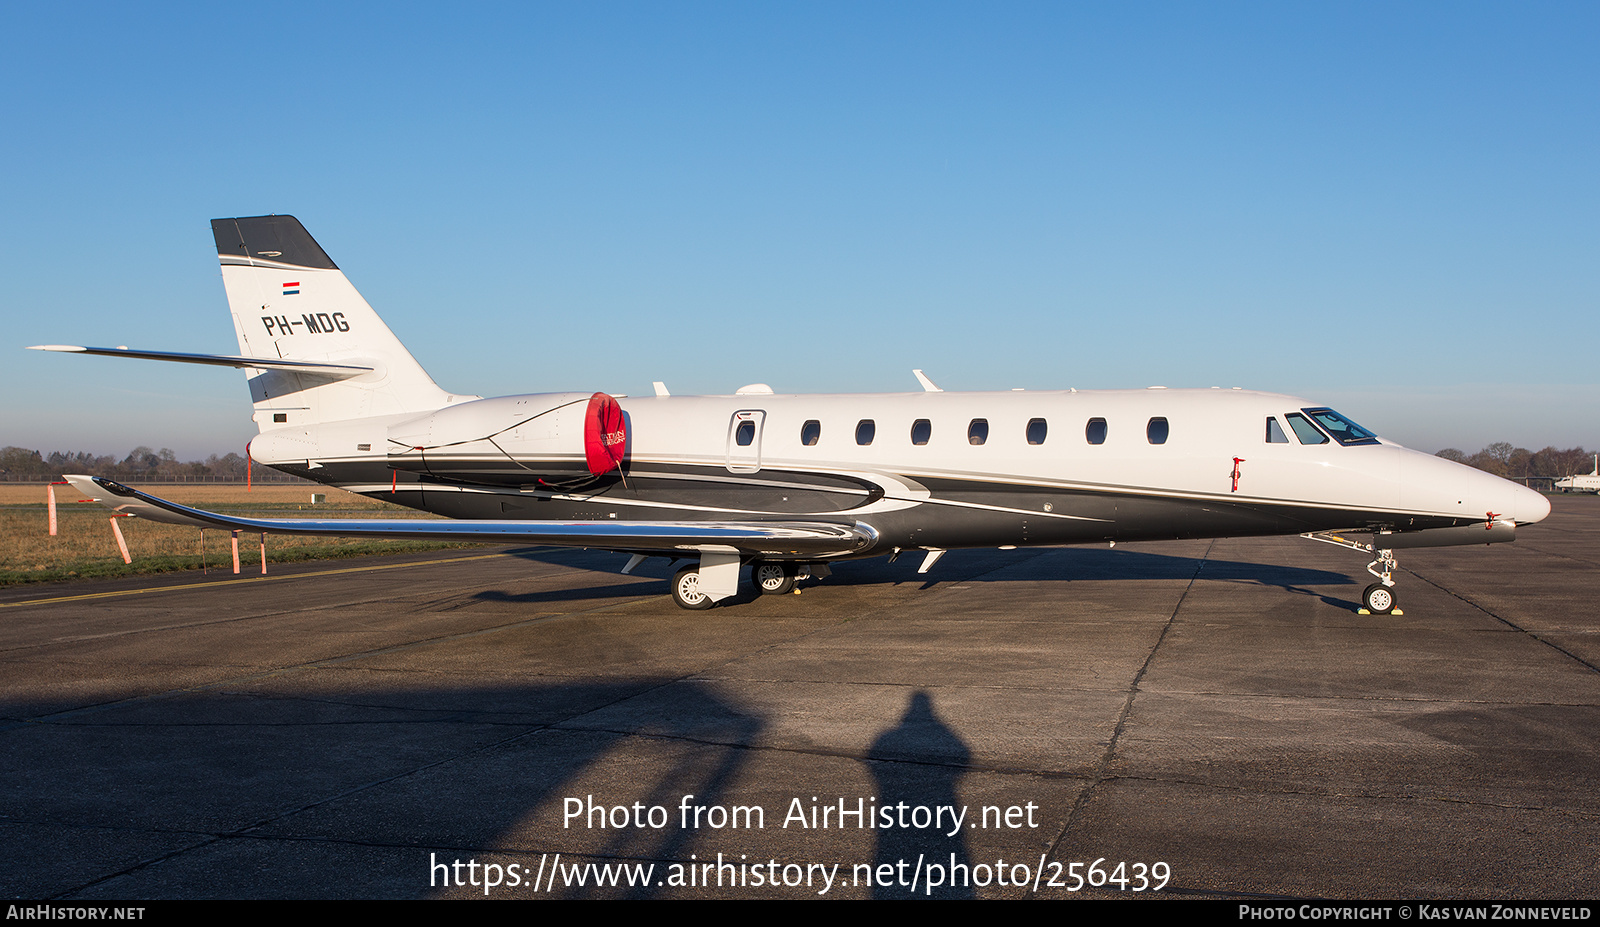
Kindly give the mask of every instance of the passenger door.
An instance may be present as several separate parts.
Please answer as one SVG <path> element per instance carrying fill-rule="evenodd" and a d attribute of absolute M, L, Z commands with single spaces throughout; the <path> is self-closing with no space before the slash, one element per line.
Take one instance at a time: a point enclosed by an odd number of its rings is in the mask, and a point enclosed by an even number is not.
<path fill-rule="evenodd" d="M 765 414 L 762 410 L 743 410 L 734 413 L 731 417 L 727 439 L 726 468 L 732 473 L 754 473 L 760 470 L 762 434 Z"/>

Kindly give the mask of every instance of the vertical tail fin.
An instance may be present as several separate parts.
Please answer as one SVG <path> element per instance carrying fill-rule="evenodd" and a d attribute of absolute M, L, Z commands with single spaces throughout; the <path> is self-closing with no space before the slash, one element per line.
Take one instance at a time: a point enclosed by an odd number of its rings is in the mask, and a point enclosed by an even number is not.
<path fill-rule="evenodd" d="M 345 379 L 279 370 L 250 370 L 250 384 L 258 425 L 263 431 L 278 427 L 434 410 L 459 399 L 444 392 L 431 379 L 296 218 L 285 215 L 212 220 L 212 227 L 241 355 L 374 367 L 373 372 Z"/>

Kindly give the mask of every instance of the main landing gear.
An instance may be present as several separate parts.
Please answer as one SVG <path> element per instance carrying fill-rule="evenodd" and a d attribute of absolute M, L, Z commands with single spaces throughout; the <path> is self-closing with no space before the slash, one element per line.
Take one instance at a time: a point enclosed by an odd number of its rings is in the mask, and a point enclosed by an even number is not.
<path fill-rule="evenodd" d="M 795 588 L 798 571 L 794 564 L 785 562 L 756 561 L 752 567 L 752 580 L 758 593 L 765 595 L 777 595 L 788 594 Z"/>
<path fill-rule="evenodd" d="M 695 564 L 679 569 L 673 579 L 671 589 L 674 602 L 681 608 L 692 610 L 702 610 L 711 608 L 715 603 L 714 599 L 701 589 L 699 569 Z"/>
<path fill-rule="evenodd" d="M 801 576 L 819 576 L 827 574 L 814 565 L 803 565 L 786 561 L 757 561 L 751 563 L 751 578 L 756 591 L 763 595 L 781 595 L 793 592 Z M 702 577 L 700 565 L 692 563 L 677 570 L 671 584 L 672 599 L 679 607 L 690 610 L 707 610 L 728 593 L 716 596 Z"/>
<path fill-rule="evenodd" d="M 1304 533 L 1302 537 L 1373 554 L 1376 558 L 1367 565 L 1368 572 L 1380 581 L 1365 588 L 1361 599 L 1363 612 L 1378 615 L 1400 615 L 1404 613 L 1397 607 L 1393 574 L 1398 567 L 1393 550 L 1377 548 L 1374 543 L 1362 543 L 1349 540 L 1335 532 Z M 1379 533 L 1376 537 L 1386 536 Z"/>

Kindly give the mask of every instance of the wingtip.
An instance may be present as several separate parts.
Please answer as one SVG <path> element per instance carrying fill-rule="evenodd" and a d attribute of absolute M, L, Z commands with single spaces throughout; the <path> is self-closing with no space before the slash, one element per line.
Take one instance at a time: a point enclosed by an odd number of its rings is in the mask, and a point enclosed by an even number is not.
<path fill-rule="evenodd" d="M 58 352 L 83 352 L 87 350 L 85 346 L 63 345 L 37 345 L 27 347 L 28 350 L 34 350 Z"/>
<path fill-rule="evenodd" d="M 79 474 L 63 474 L 61 478 L 86 498 L 99 501 L 104 494 L 95 482 L 91 475 Z"/>

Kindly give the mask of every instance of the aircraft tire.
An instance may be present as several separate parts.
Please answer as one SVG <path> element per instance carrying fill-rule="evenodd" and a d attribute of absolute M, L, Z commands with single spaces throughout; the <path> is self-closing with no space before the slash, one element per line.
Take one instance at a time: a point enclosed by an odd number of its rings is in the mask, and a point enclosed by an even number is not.
<path fill-rule="evenodd" d="M 765 595 L 780 595 L 790 593 L 794 588 L 796 581 L 796 570 L 792 565 L 780 562 L 757 561 L 752 568 L 752 581 L 758 593 Z"/>
<path fill-rule="evenodd" d="M 1379 583 L 1374 583 L 1366 588 L 1363 593 L 1362 602 L 1365 608 L 1372 614 L 1388 614 L 1392 612 L 1396 604 L 1395 596 L 1391 588 Z"/>
<path fill-rule="evenodd" d="M 698 568 L 694 566 L 688 566 L 678 570 L 673 579 L 671 589 L 673 601 L 681 608 L 692 610 L 703 610 L 711 608 L 715 604 L 713 599 L 700 590 Z"/>

